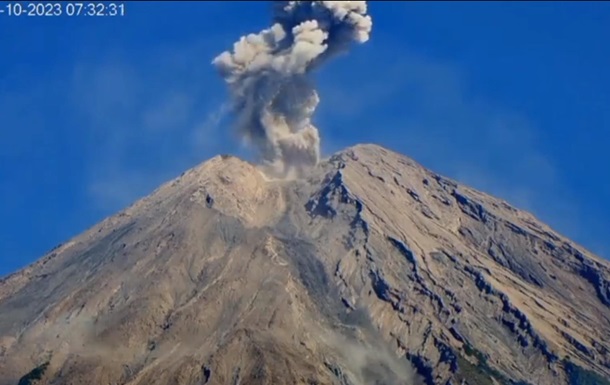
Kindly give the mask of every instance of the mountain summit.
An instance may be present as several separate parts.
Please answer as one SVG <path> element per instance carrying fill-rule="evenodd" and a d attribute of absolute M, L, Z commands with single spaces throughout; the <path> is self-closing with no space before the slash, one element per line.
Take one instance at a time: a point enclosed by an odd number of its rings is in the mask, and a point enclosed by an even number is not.
<path fill-rule="evenodd" d="M 307 177 L 295 180 L 269 180 L 253 165 L 231 156 L 218 156 L 168 182 L 148 196 L 55 249 L 30 266 L 0 281 L 0 384 L 128 384 L 132 385 L 271 384 L 503 384 L 608 384 L 610 373 L 610 264 L 563 237 L 530 215 L 504 202 L 429 171 L 408 158 L 375 145 L 357 145 L 322 161 Z"/>

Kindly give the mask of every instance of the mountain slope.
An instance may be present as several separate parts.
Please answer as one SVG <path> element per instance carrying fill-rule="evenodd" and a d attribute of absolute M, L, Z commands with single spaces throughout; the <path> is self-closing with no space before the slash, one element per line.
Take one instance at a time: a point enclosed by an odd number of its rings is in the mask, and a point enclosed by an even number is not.
<path fill-rule="evenodd" d="M 32 379 L 41 384 L 284 384 L 401 384 L 422 381 L 429 384 L 468 383 L 574 384 L 586 375 L 601 384 L 610 374 L 610 264 L 588 253 L 529 215 L 501 201 L 428 171 L 410 159 L 374 145 L 359 145 L 334 155 L 301 180 L 269 181 L 252 165 L 233 157 L 218 156 L 164 185 L 144 199 L 47 254 L 41 260 L 0 282 L 0 384 L 15 384 Z"/>

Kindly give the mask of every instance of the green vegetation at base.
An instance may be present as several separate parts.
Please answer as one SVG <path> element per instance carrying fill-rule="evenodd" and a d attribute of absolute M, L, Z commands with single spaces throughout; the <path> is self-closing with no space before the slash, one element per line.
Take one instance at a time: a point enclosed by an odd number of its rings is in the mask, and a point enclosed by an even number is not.
<path fill-rule="evenodd" d="M 459 369 L 457 377 L 459 381 L 466 380 L 467 384 L 478 385 L 493 385 L 493 382 L 491 378 L 479 365 L 475 365 L 470 362 L 462 356 L 458 356 L 458 367 Z"/>
<path fill-rule="evenodd" d="M 596 373 L 585 369 L 577 365 L 566 359 L 563 363 L 570 385 L 610 385 L 610 379 L 605 379 Z"/>
<path fill-rule="evenodd" d="M 480 351 L 468 344 L 464 345 L 464 351 L 467 356 L 475 358 L 478 363 L 474 364 L 461 355 L 457 355 L 458 365 L 458 372 L 457 376 L 458 380 L 466 380 L 467 383 L 471 385 L 494 385 L 492 378 L 502 385 L 530 385 L 529 383 L 522 381 L 514 381 L 508 378 L 503 374 L 488 364 L 486 356 Z"/>
<path fill-rule="evenodd" d="M 471 385 L 494 385 L 492 378 L 502 385 L 531 385 L 523 381 L 516 382 L 510 379 L 495 369 L 489 366 L 486 356 L 480 351 L 468 344 L 464 345 L 464 353 L 469 357 L 476 358 L 477 364 L 471 362 L 461 355 L 457 355 L 458 365 L 458 380 L 465 380 Z M 594 372 L 583 368 L 566 359 L 564 359 L 563 364 L 570 385 L 610 385 L 610 379 L 606 379 Z"/>
<path fill-rule="evenodd" d="M 18 385 L 31 385 L 35 384 L 35 381 L 41 380 L 49 365 L 49 362 L 45 362 L 32 370 L 21 378 L 18 383 Z"/>

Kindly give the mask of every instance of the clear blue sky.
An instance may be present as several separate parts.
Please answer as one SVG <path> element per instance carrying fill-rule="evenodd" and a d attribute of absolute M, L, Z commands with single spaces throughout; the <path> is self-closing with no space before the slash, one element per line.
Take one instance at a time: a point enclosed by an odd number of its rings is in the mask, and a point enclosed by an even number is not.
<path fill-rule="evenodd" d="M 356 143 L 376 142 L 412 157 L 431 169 L 498 196 L 532 212 L 554 228 L 601 255 L 610 256 L 610 67 L 610 2 L 489 2 L 455 3 L 427 2 L 373 2 L 369 8 L 374 20 L 372 40 L 324 67 L 317 75 L 322 102 L 317 117 L 326 154 Z M 34 261 L 46 251 L 152 191 L 159 184 L 222 151 L 242 155 L 221 112 L 227 93 L 209 61 L 243 34 L 257 31 L 269 25 L 269 5 L 265 2 L 150 2 L 126 3 L 127 16 L 114 18 L 13 18 L 0 14 L 0 277 Z"/>

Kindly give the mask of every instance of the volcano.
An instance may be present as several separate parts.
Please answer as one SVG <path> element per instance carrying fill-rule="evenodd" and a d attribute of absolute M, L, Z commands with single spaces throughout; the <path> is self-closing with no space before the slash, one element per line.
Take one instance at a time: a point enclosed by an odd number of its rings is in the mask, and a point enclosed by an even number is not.
<path fill-rule="evenodd" d="M 440 384 L 532 384 L 609 384 L 610 370 L 610 264 L 561 235 L 531 215 L 500 200 L 432 172 L 407 157 L 375 145 L 356 145 L 323 160 L 301 179 L 269 180 L 255 165 L 231 156 L 217 156 L 186 172 L 119 213 L 50 251 L 36 262 L 0 281 L 0 384 L 128 384 L 132 385 L 271 384 Z"/>

